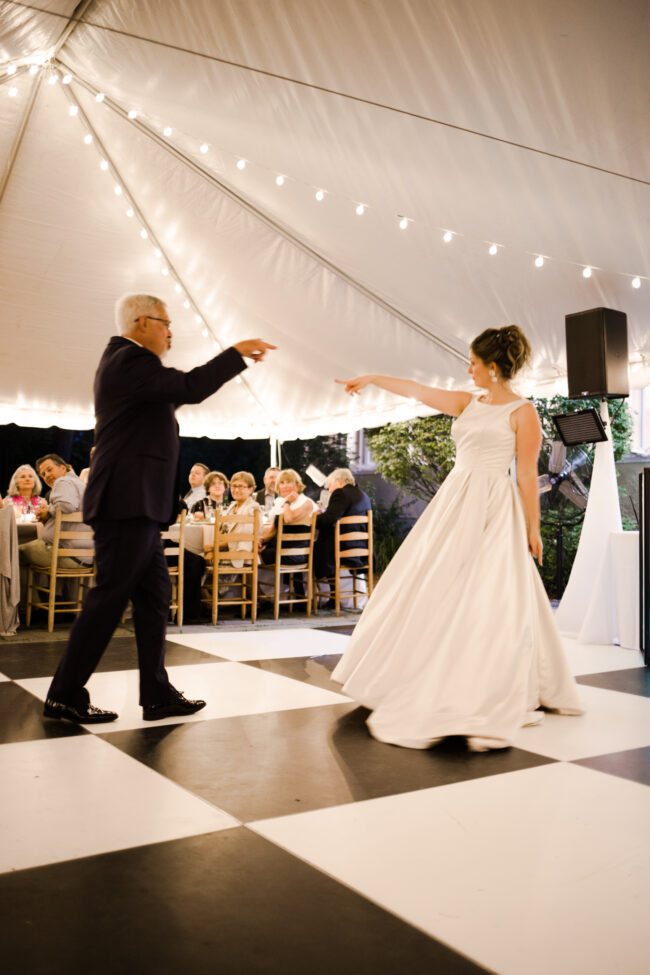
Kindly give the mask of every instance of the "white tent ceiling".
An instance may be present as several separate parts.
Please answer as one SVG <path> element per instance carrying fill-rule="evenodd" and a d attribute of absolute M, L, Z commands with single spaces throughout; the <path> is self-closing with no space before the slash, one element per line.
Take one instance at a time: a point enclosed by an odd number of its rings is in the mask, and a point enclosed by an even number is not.
<path fill-rule="evenodd" d="M 0 315 L 0 423 L 92 427 L 92 375 L 112 327 L 113 300 L 126 291 L 149 291 L 169 301 L 175 338 L 167 363 L 186 370 L 237 339 L 259 335 L 280 346 L 271 359 L 200 406 L 179 410 L 182 434 L 221 437 L 305 437 L 404 418 L 420 409 L 376 390 L 353 404 L 331 380 L 362 372 L 387 372 L 441 385 L 464 382 L 469 340 L 486 327 L 517 321 L 530 336 L 536 358 L 526 386 L 542 395 L 564 388 L 564 314 L 603 305 L 627 312 L 633 385 L 650 383 L 650 57 L 650 6 L 646 0 L 319 0 L 127 0 L 0 2 Z M 49 59 L 32 74 L 28 65 Z"/>

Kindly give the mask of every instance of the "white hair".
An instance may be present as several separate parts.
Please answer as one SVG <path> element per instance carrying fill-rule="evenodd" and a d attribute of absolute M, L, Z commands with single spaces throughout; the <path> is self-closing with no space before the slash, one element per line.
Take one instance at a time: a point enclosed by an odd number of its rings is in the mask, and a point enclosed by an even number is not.
<path fill-rule="evenodd" d="M 331 472 L 327 480 L 330 481 L 339 481 L 344 484 L 356 485 L 355 479 L 350 469 L 346 468 L 338 468 Z"/>
<path fill-rule="evenodd" d="M 119 335 L 127 335 L 132 331 L 136 319 L 151 311 L 154 306 L 164 304 L 163 300 L 155 296 L 143 294 L 126 294 L 117 301 L 115 307 L 115 322 Z"/>
<path fill-rule="evenodd" d="M 18 494 L 17 479 L 23 471 L 27 471 L 33 475 L 35 483 L 33 490 L 33 496 L 40 496 L 42 489 L 42 483 L 37 473 L 31 465 L 27 464 L 19 466 L 12 476 L 9 485 L 7 493 L 10 497 Z"/>

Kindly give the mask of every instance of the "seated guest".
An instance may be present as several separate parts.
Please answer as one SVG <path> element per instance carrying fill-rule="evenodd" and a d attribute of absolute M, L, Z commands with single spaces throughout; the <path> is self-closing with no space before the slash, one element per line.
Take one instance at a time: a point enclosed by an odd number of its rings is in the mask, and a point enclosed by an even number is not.
<path fill-rule="evenodd" d="M 285 534 L 302 533 L 305 527 L 310 525 L 312 514 L 317 508 L 316 503 L 304 495 L 305 486 L 297 472 L 291 468 L 280 471 L 277 480 L 278 497 L 270 512 L 271 520 L 262 535 L 260 550 L 261 561 L 269 566 L 275 562 L 276 554 L 277 518 L 282 514 Z M 302 556 L 294 555 L 283 558 L 283 564 L 299 564 L 305 560 Z M 308 542 L 295 542 L 291 547 L 308 547 Z"/>
<path fill-rule="evenodd" d="M 205 498 L 199 500 L 191 507 L 190 514 L 194 520 L 206 520 L 213 519 L 216 510 L 221 511 L 225 503 L 225 495 L 228 488 L 228 480 L 222 472 L 212 471 L 206 475 L 203 486 L 207 493 Z"/>
<path fill-rule="evenodd" d="M 190 489 L 183 498 L 184 506 L 186 509 L 191 511 L 192 506 L 198 501 L 206 497 L 206 491 L 204 485 L 205 476 L 209 473 L 209 467 L 197 461 L 191 468 L 188 479 L 190 485 Z"/>
<path fill-rule="evenodd" d="M 267 514 L 275 504 L 277 489 L 277 480 L 280 472 L 278 467 L 269 467 L 265 472 L 263 479 L 264 487 L 255 494 L 255 499 Z"/>
<path fill-rule="evenodd" d="M 20 466 L 11 477 L 4 505 L 13 504 L 16 517 L 33 513 L 45 502 L 40 496 L 42 491 L 42 484 L 35 470 L 30 465 L 26 464 Z"/>
<path fill-rule="evenodd" d="M 334 542 L 335 524 L 340 518 L 352 515 L 365 515 L 371 507 L 370 499 L 356 484 L 354 477 L 349 469 L 341 468 L 332 471 L 327 480 L 327 487 L 330 493 L 330 499 L 327 509 L 317 516 L 318 537 L 314 547 L 314 571 L 317 578 L 325 578 L 332 577 L 335 571 Z M 348 567 L 357 567 L 361 565 L 361 561 L 357 559 L 348 559 L 341 562 Z M 354 525 L 348 525 L 348 530 L 352 529 Z M 352 546 L 356 543 L 349 543 L 348 547 Z"/>
<path fill-rule="evenodd" d="M 19 545 L 19 556 L 21 564 L 25 565 L 30 563 L 48 567 L 51 563 L 51 553 L 56 510 L 60 509 L 64 514 L 81 511 L 85 486 L 66 461 L 56 454 L 48 454 L 38 460 L 36 466 L 40 476 L 50 489 L 49 503 L 41 504 L 36 513 L 37 520 L 43 523 L 41 538 Z M 92 558 L 71 558 L 63 557 L 59 563 L 62 568 L 73 568 L 80 564 L 92 564 Z M 90 537 L 87 543 L 77 540 L 61 540 L 61 548 L 79 548 L 92 547 L 94 541 Z M 74 530 L 91 531 L 90 526 L 78 522 Z"/>

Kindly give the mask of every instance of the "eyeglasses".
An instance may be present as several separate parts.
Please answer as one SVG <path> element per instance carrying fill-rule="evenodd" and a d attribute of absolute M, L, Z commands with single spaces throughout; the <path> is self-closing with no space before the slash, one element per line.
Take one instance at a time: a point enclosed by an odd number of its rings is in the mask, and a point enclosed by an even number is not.
<path fill-rule="evenodd" d="M 171 320 L 164 319 L 162 318 L 158 318 L 153 316 L 143 315 L 133 320 L 134 322 L 138 322 L 140 317 L 147 319 L 161 322 L 169 328 L 172 324 Z"/>

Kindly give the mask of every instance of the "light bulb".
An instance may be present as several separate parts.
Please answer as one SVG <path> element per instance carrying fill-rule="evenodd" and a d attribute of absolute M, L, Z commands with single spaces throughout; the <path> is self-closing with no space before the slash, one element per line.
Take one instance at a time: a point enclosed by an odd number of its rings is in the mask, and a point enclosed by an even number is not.
<path fill-rule="evenodd" d="M 202 321 L 202 317 L 198 314 L 196 314 L 195 317 L 195 323 L 197 324 L 201 324 Z"/>
<path fill-rule="evenodd" d="M 583 269 L 582 273 L 583 277 L 587 279 L 591 278 L 592 274 L 592 269 L 589 265 Z"/>
<path fill-rule="evenodd" d="M 17 95 L 18 91 L 17 87 L 14 86 L 9 89 L 8 93 L 9 97 L 14 97 Z"/>
<path fill-rule="evenodd" d="M 99 103 L 103 102 L 105 98 L 105 94 L 103 92 L 99 92 L 95 97 L 96 102 Z"/>
<path fill-rule="evenodd" d="M 119 196 L 120 194 L 121 196 L 123 191 L 121 186 L 119 185 L 115 185 L 114 189 L 114 193 Z"/>
<path fill-rule="evenodd" d="M 165 265 L 161 270 L 161 274 L 164 276 L 168 276 L 169 274 L 169 270 Z"/>
<path fill-rule="evenodd" d="M 235 377 L 235 379 L 236 383 L 241 384 L 242 382 L 242 380 L 240 376 L 239 375 Z"/>
<path fill-rule="evenodd" d="M 359 204 L 356 208 L 355 213 L 360 216 L 364 214 L 365 210 L 365 206 L 363 204 Z"/>
<path fill-rule="evenodd" d="M 254 397 L 250 394 L 249 394 L 247 398 L 250 403 L 254 403 L 255 401 Z"/>
<path fill-rule="evenodd" d="M 239 170 L 243 170 L 245 168 L 246 164 L 246 160 L 242 158 L 240 159 L 239 159 L 236 165 Z"/>
<path fill-rule="evenodd" d="M 641 287 L 641 281 L 640 279 L 638 276 L 634 277 L 631 283 L 633 288 L 638 289 Z"/>
<path fill-rule="evenodd" d="M 86 145 L 90 145 L 92 143 L 93 139 L 92 135 L 89 133 L 85 135 L 83 140 Z"/>
<path fill-rule="evenodd" d="M 137 116 L 137 111 L 133 109 L 132 109 L 127 113 L 127 117 L 132 120 L 134 120 Z"/>
<path fill-rule="evenodd" d="M 6 72 L 8 76 L 11 76 L 15 74 L 17 69 L 16 70 L 16 65 L 13 64 L 8 67 L 7 72 Z"/>
<path fill-rule="evenodd" d="M 146 239 L 148 238 L 148 234 L 146 228 L 142 228 L 140 232 L 140 235 L 142 239 Z"/>
<path fill-rule="evenodd" d="M 200 153 L 205 154 L 209 151 L 209 147 L 207 143 L 203 143 L 200 147 Z"/>
<path fill-rule="evenodd" d="M 68 73 L 63 76 L 62 81 L 63 84 L 66 85 L 70 84 L 72 80 L 72 75 Z"/>
<path fill-rule="evenodd" d="M 168 137 L 172 135 L 172 131 L 173 131 L 171 127 L 168 126 L 164 128 L 163 133 L 166 137 Z"/>
<path fill-rule="evenodd" d="M 57 83 L 58 79 L 57 75 L 53 73 L 48 79 L 48 84 L 53 86 Z"/>
<path fill-rule="evenodd" d="M 544 266 L 544 257 L 540 255 L 536 257 L 535 262 L 534 262 L 536 267 L 540 268 Z"/>
<path fill-rule="evenodd" d="M 100 163 L 100 169 L 103 171 L 107 171 L 109 168 L 109 164 L 106 160 L 102 160 Z"/>
<path fill-rule="evenodd" d="M 178 283 L 176 283 L 175 287 L 175 291 L 178 295 L 179 294 L 182 292 L 182 288 L 180 284 Z"/>
<path fill-rule="evenodd" d="M 162 252 L 159 247 L 154 247 L 154 253 L 157 258 L 159 258 L 162 256 Z"/>
<path fill-rule="evenodd" d="M 446 243 L 452 242 L 453 236 L 452 232 L 448 231 L 446 231 L 443 236 L 443 241 Z"/>
<path fill-rule="evenodd" d="M 29 74 L 33 76 L 37 73 L 39 69 L 38 65 L 34 64 L 29 68 Z"/>
<path fill-rule="evenodd" d="M 325 195 L 324 191 L 320 189 L 316 192 L 315 197 L 317 201 L 321 201 L 323 200 Z"/>
<path fill-rule="evenodd" d="M 489 254 L 493 256 L 497 254 L 498 250 L 497 246 L 493 243 L 489 248 Z"/>
<path fill-rule="evenodd" d="M 130 208 L 126 210 L 126 213 L 127 217 L 132 218 L 134 215 L 134 210 L 131 208 Z"/>
<path fill-rule="evenodd" d="M 190 302 L 187 300 L 186 299 L 183 303 L 183 307 L 187 310 L 189 310 L 190 306 Z"/>
<path fill-rule="evenodd" d="M 209 334 L 208 329 L 204 327 L 201 331 L 202 336 L 207 338 Z"/>
<path fill-rule="evenodd" d="M 282 186 L 284 184 L 285 180 L 284 176 L 280 175 L 278 175 L 275 180 L 275 181 L 278 186 Z"/>
<path fill-rule="evenodd" d="M 399 222 L 399 225 L 400 229 L 404 230 L 408 228 L 409 221 L 406 217 L 402 217 Z"/>
<path fill-rule="evenodd" d="M 71 105 L 69 109 L 69 115 L 73 117 L 77 115 L 79 110 L 77 105 Z"/>

